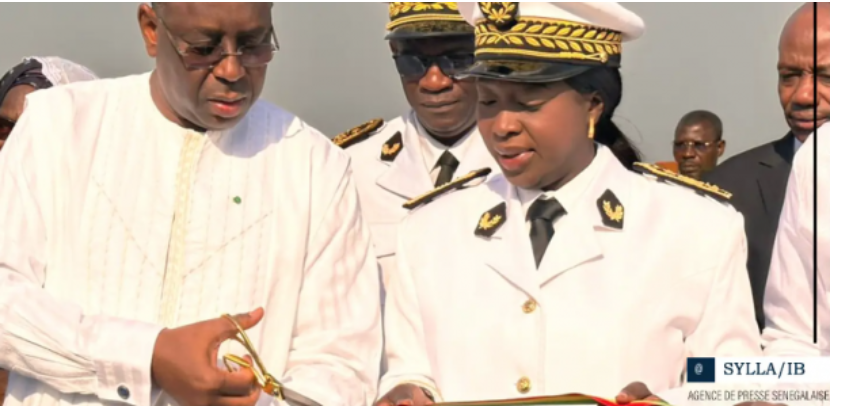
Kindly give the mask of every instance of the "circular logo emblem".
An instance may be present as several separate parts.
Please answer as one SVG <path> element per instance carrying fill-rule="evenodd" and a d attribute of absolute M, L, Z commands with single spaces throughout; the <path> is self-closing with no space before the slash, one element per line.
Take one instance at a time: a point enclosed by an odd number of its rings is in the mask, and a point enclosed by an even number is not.
<path fill-rule="evenodd" d="M 697 363 L 694 368 L 694 371 L 696 375 L 701 375 L 703 372 L 703 366 L 701 363 Z"/>

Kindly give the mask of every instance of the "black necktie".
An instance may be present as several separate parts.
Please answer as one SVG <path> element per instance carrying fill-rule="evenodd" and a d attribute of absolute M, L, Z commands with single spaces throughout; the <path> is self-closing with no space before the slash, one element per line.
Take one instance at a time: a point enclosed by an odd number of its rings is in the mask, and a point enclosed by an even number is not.
<path fill-rule="evenodd" d="M 554 233 L 553 222 L 565 213 L 564 207 L 555 199 L 539 199 L 532 204 L 528 211 L 527 216 L 531 223 L 530 237 L 534 255 L 536 267 L 538 267 Z"/>
<path fill-rule="evenodd" d="M 436 168 L 440 168 L 435 184 L 435 187 L 445 184 L 451 181 L 459 164 L 458 159 L 448 151 L 445 151 L 440 157 L 436 164 Z"/>

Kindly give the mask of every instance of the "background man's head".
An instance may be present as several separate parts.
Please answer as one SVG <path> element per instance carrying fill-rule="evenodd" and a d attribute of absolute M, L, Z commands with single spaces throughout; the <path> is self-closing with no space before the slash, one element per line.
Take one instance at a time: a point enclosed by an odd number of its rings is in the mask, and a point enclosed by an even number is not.
<path fill-rule="evenodd" d="M 705 173 L 713 169 L 717 164 L 719 158 L 724 154 L 726 143 L 723 139 L 723 126 L 719 117 L 712 112 L 701 110 L 697 110 L 686 114 L 680 120 L 676 127 L 674 138 L 673 151 L 674 158 L 678 166 L 679 172 L 683 175 L 698 179 Z"/>
<path fill-rule="evenodd" d="M 220 130 L 232 127 L 244 117 L 250 107 L 258 100 L 263 88 L 268 64 L 277 48 L 271 16 L 272 3 L 162 3 L 142 4 L 137 13 L 148 55 L 155 58 L 156 64 L 151 83 L 153 99 L 164 116 L 181 126 L 198 130 Z"/>
<path fill-rule="evenodd" d="M 87 68 L 76 63 L 59 57 L 28 57 L 8 71 L 0 80 L 0 150 L 24 111 L 26 96 L 39 89 L 44 89 L 73 82 L 93 80 L 98 78 L 95 74 Z"/>
<path fill-rule="evenodd" d="M 456 3 L 420 3 L 390 3 L 389 43 L 408 103 L 415 112 L 422 126 L 435 138 L 445 143 L 452 142 L 459 139 L 471 129 L 475 123 L 476 92 L 473 80 L 455 80 L 455 75 L 465 70 L 472 64 L 475 50 L 473 28 L 459 16 Z"/>
<path fill-rule="evenodd" d="M 830 119 L 830 7 L 827 3 L 807 3 L 800 7 L 788 20 L 782 32 L 779 45 L 778 71 L 779 75 L 778 88 L 780 99 L 788 125 L 796 137 L 802 141 L 815 131 L 815 120 L 818 127 Z M 817 27 L 815 23 L 815 6 L 817 10 Z M 817 47 L 817 61 L 813 58 Z"/>

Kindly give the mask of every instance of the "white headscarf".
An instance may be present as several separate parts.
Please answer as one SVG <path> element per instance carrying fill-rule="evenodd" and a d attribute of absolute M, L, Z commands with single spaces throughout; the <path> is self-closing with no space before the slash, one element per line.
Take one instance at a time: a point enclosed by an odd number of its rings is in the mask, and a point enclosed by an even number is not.
<path fill-rule="evenodd" d="M 41 63 L 42 67 L 42 74 L 55 86 L 67 84 L 74 82 L 93 80 L 99 79 L 90 69 L 71 61 L 56 56 L 44 57 L 33 56 L 24 59 L 34 59 Z"/>

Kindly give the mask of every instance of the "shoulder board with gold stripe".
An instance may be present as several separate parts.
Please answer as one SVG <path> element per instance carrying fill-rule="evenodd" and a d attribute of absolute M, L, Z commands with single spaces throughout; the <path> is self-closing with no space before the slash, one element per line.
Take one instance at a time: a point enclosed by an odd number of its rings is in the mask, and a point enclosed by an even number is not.
<path fill-rule="evenodd" d="M 359 126 L 357 126 L 334 137 L 332 140 L 334 144 L 344 149 L 352 145 L 365 140 L 384 125 L 384 119 L 378 118 L 369 121 Z"/>
<path fill-rule="evenodd" d="M 411 210 L 430 202 L 447 192 L 450 191 L 463 188 L 470 182 L 481 177 L 485 177 L 490 174 L 492 170 L 489 168 L 484 168 L 470 172 L 466 175 L 442 185 L 430 191 L 404 203 L 403 208 Z"/>
<path fill-rule="evenodd" d="M 732 193 L 722 189 L 715 185 L 711 184 L 678 174 L 674 172 L 656 165 L 648 163 L 633 163 L 634 170 L 640 173 L 652 175 L 663 181 L 667 181 L 687 187 L 703 195 L 711 197 L 721 202 L 728 202 L 732 197 Z"/>

